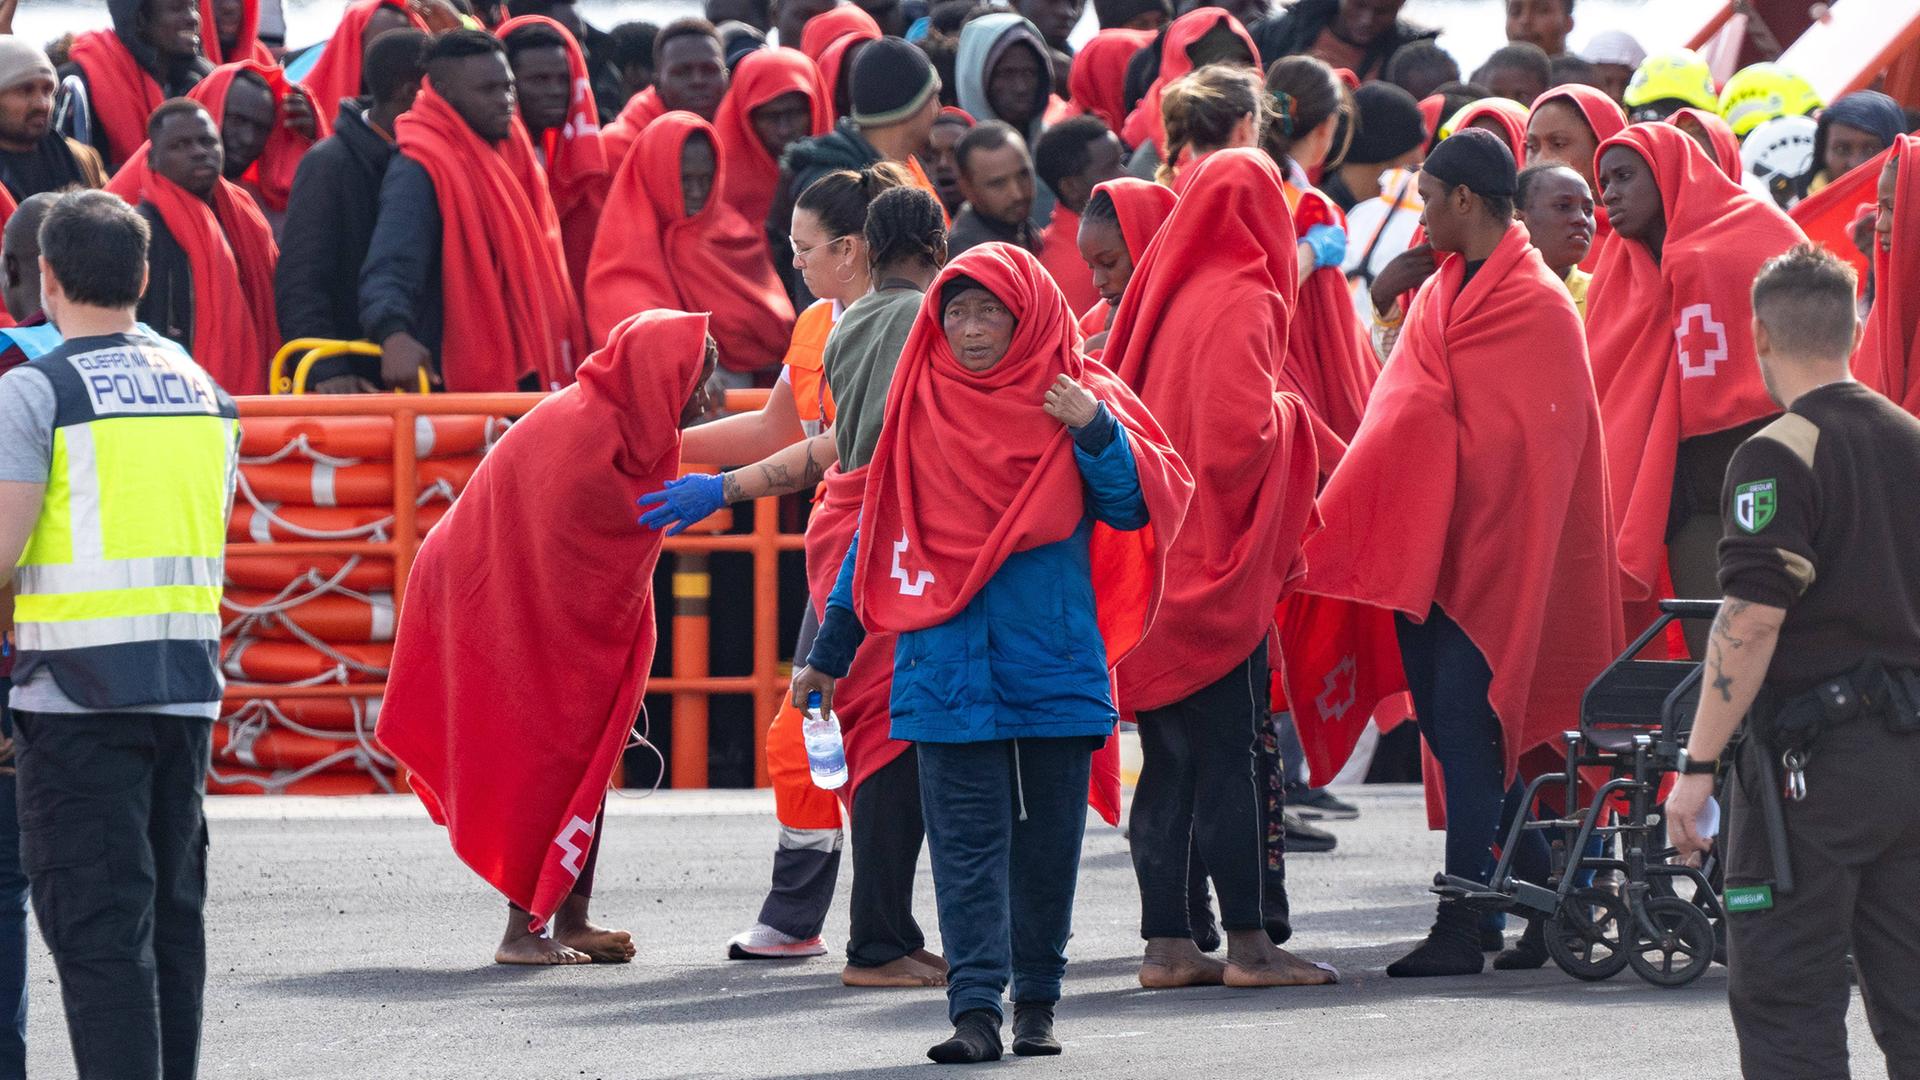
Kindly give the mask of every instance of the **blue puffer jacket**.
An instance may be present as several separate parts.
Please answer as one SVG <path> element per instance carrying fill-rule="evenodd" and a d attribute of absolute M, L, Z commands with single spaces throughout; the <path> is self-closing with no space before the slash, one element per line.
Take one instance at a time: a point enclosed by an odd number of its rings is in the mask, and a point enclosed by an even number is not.
<path fill-rule="evenodd" d="M 1097 453 L 1088 453 L 1077 440 L 1074 453 L 1085 484 L 1088 512 L 1068 539 L 1011 555 L 958 616 L 940 625 L 901 634 L 897 640 L 891 703 L 892 737 L 910 741 L 957 743 L 1040 737 L 1107 736 L 1115 721 L 1103 644 L 1096 622 L 1088 543 L 1096 520 L 1123 531 L 1143 528 L 1149 520 L 1127 436 L 1102 405 L 1102 417 L 1088 428 L 1110 426 L 1111 438 Z M 856 534 L 828 602 L 827 614 L 808 664 L 830 675 L 844 675 L 861 636 L 851 598 L 858 539 Z"/>

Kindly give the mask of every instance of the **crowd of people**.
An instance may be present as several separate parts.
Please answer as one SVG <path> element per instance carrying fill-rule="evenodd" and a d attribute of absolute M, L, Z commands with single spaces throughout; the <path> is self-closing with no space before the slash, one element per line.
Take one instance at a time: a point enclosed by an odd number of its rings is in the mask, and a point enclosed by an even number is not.
<path fill-rule="evenodd" d="M 145 223 L 139 328 L 185 350 L 225 396 L 267 393 L 269 357 L 295 338 L 367 340 L 378 352 L 317 364 L 306 390 L 561 391 L 500 443 L 415 564 L 379 731 L 464 858 L 510 899 L 500 963 L 626 962 L 634 942 L 587 919 L 606 786 L 652 659 L 651 573 L 660 539 L 743 499 L 812 493 L 794 692 L 766 739 L 780 826 L 765 905 L 726 949 L 735 960 L 817 956 L 845 845 L 853 870 L 846 985 L 947 988 L 953 1036 L 928 1052 L 943 1063 L 998 1059 L 1009 990 L 1015 1054 L 1052 1054 L 1086 805 L 1119 821 L 1115 723 L 1136 724 L 1143 758 L 1127 836 L 1139 888 L 1142 986 L 1301 987 L 1339 977 L 1293 952 L 1285 856 L 1335 842 L 1305 820 L 1357 812 L 1321 786 L 1403 719 L 1417 722 L 1447 875 L 1485 882 L 1530 774 L 1552 770 L 1585 688 L 1668 596 L 1719 597 L 1728 462 L 1788 404 L 1763 374 L 1755 277 L 1838 280 L 1787 210 L 1872 169 L 1846 259 L 1865 264 L 1859 381 L 1913 411 L 1919 146 L 1911 114 L 1873 90 L 1825 103 L 1794 73 L 1762 63 L 1718 86 L 1704 61 L 1608 31 L 1573 50 L 1573 0 L 1511 0 L 1506 44 L 1470 75 L 1392 0 L 1187 2 L 1094 0 L 1099 32 L 1075 45 L 1084 0 L 707 0 L 705 16 L 594 30 L 563 0 L 353 0 L 326 43 L 288 54 L 260 39 L 258 0 L 110 0 L 113 25 L 42 46 L 0 35 L 0 204 L 8 318 L 0 369 L 27 363 L 69 337 L 42 284 L 41 223 L 77 188 L 106 188 Z M 1549 959 L 1540 917 L 1514 941 L 1462 901 L 1443 898 L 1425 940 L 1386 970 L 1412 978 L 1540 967 Z M 563 692 L 525 675 L 543 660 L 476 674 L 466 634 L 530 622 L 573 682 Z M 461 747 L 563 712 L 583 727 L 476 779 L 454 766 Z M 838 713 L 851 780 L 837 793 L 813 785 L 800 729 L 809 707 Z M 12 703 L 27 715 L 82 711 L 25 635 Z M 0 426 L 59 427 L 46 386 L 9 375 Z M 943 956 L 929 951 L 911 901 L 920 849 L 930 849 Z M 764 409 L 718 417 L 709 388 L 770 386 Z M 1539 833 L 1525 833 L 1517 876 L 1544 883 L 1553 870 Z M 525 574 L 468 581 L 512 533 Z M 679 476 L 681 460 L 733 467 Z"/>

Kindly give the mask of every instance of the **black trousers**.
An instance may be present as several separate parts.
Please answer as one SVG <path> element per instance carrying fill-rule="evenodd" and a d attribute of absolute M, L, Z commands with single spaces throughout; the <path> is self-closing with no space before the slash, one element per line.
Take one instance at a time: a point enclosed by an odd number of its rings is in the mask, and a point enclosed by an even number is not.
<path fill-rule="evenodd" d="M 913 914 L 914 881 L 925 834 L 923 821 L 917 750 L 913 746 L 863 781 L 854 797 L 851 813 L 852 876 L 848 961 L 854 967 L 879 967 L 925 947 L 925 938 Z"/>
<path fill-rule="evenodd" d="M 1142 900 L 1142 938 L 1187 938 L 1191 933 L 1188 910 L 1189 852 L 1197 847 L 1218 895 L 1222 928 L 1232 932 L 1263 929 L 1261 885 L 1267 858 L 1266 769 L 1257 764 L 1257 745 L 1267 720 L 1265 642 L 1254 653 L 1215 682 L 1179 702 L 1137 715 L 1144 761 L 1129 820 L 1130 849 Z"/>
<path fill-rule="evenodd" d="M 1773 892 L 1771 908 L 1729 913 L 1729 1002 L 1747 1080 L 1802 1080 L 1848 1076 L 1846 1017 L 1850 995 L 1844 959 L 1851 949 L 1870 1028 L 1884 1055 L 1891 1080 L 1920 1080 L 1920 786 L 1920 734 L 1890 734 L 1876 718 L 1843 724 L 1820 735 L 1806 769 L 1806 800 L 1782 800 L 1794 892 Z M 1775 877 L 1754 773 L 1759 746 L 1750 742 L 1742 750 L 1729 794 L 1726 879 L 1728 890 L 1770 882 Z"/>
<path fill-rule="evenodd" d="M 189 1080 L 197 1074 L 205 974 L 204 924 L 207 832 L 201 805 L 209 762 L 211 724 L 208 720 L 140 714 L 61 715 L 14 713 L 23 862 L 39 927 L 55 961 L 80 1080 Z"/>

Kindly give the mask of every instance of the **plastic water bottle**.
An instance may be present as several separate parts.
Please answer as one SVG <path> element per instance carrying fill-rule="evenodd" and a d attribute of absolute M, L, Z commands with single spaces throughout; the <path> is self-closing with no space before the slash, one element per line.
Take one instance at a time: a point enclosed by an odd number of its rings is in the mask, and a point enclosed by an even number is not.
<path fill-rule="evenodd" d="M 821 709 L 821 696 L 817 691 L 809 694 L 808 706 L 803 719 L 803 737 L 807 752 L 812 780 L 817 787 L 829 790 L 837 789 L 846 783 L 847 773 L 841 730 L 836 716 L 830 711 L 823 713 Z"/>

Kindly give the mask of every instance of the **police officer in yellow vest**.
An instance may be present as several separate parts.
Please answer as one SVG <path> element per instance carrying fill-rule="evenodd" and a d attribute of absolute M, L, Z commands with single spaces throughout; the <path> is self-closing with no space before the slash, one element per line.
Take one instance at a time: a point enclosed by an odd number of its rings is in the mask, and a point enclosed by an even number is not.
<path fill-rule="evenodd" d="M 62 195 L 40 229 L 43 308 L 65 343 L 0 378 L 0 574 L 13 579 L 16 656 L 10 702 L 14 716 L 22 853 L 39 925 L 56 961 L 79 1077 L 186 1079 L 197 1071 L 205 964 L 203 924 L 206 836 L 202 804 L 212 725 L 224 687 L 217 666 L 223 543 L 237 463 L 236 406 L 181 349 L 136 327 L 133 312 L 145 285 L 148 227 L 124 202 L 102 192 Z"/>

